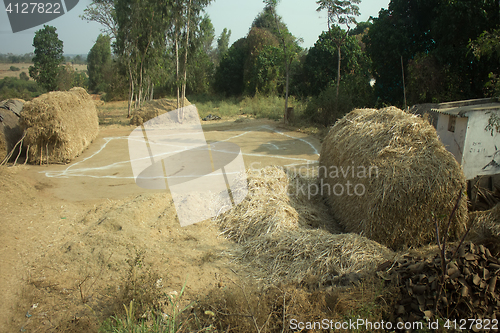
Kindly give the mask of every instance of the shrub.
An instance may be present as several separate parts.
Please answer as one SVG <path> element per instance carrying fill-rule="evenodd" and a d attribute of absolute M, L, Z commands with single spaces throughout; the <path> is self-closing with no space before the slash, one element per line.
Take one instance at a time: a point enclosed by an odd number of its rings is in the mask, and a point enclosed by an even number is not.
<path fill-rule="evenodd" d="M 10 66 L 10 70 L 13 71 L 18 71 L 21 69 L 19 68 L 14 66 Z"/>

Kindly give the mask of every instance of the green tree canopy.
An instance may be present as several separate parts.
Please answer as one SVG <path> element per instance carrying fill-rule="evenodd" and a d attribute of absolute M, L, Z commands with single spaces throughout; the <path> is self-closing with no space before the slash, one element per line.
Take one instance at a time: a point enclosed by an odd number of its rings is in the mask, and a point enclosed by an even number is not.
<path fill-rule="evenodd" d="M 231 34 L 231 30 L 226 29 L 225 27 L 217 41 L 216 63 L 218 65 L 227 52 L 229 48 L 229 42 Z"/>
<path fill-rule="evenodd" d="M 488 30 L 498 24 L 498 1 L 487 0 L 483 1 L 471 0 L 391 0 L 388 10 L 381 10 L 370 28 L 367 36 L 364 40 L 367 45 L 367 51 L 373 62 L 373 71 L 376 81 L 376 93 L 380 102 L 398 105 L 403 105 L 403 87 L 401 60 L 403 61 L 406 78 L 405 83 L 409 84 L 411 103 L 432 102 L 443 102 L 455 99 L 479 98 L 483 96 L 483 88 L 492 64 L 491 62 L 475 59 L 468 46 L 470 40 L 476 39 L 483 31 Z M 438 90 L 432 90 L 429 85 L 422 84 L 428 78 L 434 80 L 432 86 Z"/>
<path fill-rule="evenodd" d="M 91 49 L 87 57 L 88 66 L 89 84 L 89 90 L 98 92 L 106 90 L 106 80 L 109 75 L 109 71 L 111 63 L 111 56 L 110 37 L 105 35 L 100 34 L 97 39 L 94 45 Z"/>
<path fill-rule="evenodd" d="M 56 90 L 57 88 L 57 77 L 59 70 L 59 66 L 63 61 L 63 42 L 58 37 L 55 27 L 44 25 L 44 28 L 37 31 L 33 41 L 33 45 L 35 48 L 33 61 L 34 65 L 29 67 L 29 74 L 36 82 L 49 91 Z"/>
<path fill-rule="evenodd" d="M 318 95 L 323 90 L 329 86 L 334 85 L 337 78 L 338 64 L 338 45 L 336 41 L 344 36 L 346 32 L 337 26 L 333 26 L 330 31 L 323 32 L 319 37 L 316 43 L 309 51 L 305 59 L 304 68 L 304 77 L 306 84 L 304 93 L 307 95 Z M 359 44 L 355 37 L 347 36 L 341 47 L 341 53 L 344 60 L 341 64 L 341 74 L 342 80 L 350 76 L 362 77 L 366 85 L 368 85 L 371 77 L 370 72 L 370 62 L 368 57 L 363 53 Z"/>
<path fill-rule="evenodd" d="M 245 86 L 243 77 L 244 69 L 249 50 L 248 43 L 246 38 L 241 38 L 232 44 L 228 51 L 221 61 L 220 65 L 216 68 L 214 87 L 216 92 L 227 95 L 241 95 L 244 91 Z"/>

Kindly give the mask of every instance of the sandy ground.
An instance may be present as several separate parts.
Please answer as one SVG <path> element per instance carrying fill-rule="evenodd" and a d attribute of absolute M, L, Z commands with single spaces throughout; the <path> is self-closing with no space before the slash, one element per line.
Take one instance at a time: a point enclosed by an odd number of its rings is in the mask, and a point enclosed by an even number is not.
<path fill-rule="evenodd" d="M 216 284 L 220 284 L 224 276 L 245 276 L 243 268 L 235 266 L 226 255 L 235 245 L 218 236 L 218 232 L 210 220 L 180 228 L 172 197 L 168 191 L 143 189 L 136 185 L 133 177 L 128 150 L 127 138 L 133 127 L 112 126 L 102 128 L 99 136 L 84 153 L 69 165 L 0 167 L 0 214 L 1 218 L 0 245 L 0 332 L 20 332 L 84 331 L 96 328 L 91 325 L 104 314 L 112 312 L 131 277 L 136 281 L 154 279 L 158 290 L 166 294 L 176 294 L 186 282 L 186 299 L 192 299 Z M 207 142 L 226 141 L 240 145 L 246 167 L 260 168 L 268 165 L 297 166 L 315 163 L 319 156 L 320 143 L 316 138 L 280 128 L 275 121 L 240 118 L 236 121 L 219 121 L 202 124 Z"/>

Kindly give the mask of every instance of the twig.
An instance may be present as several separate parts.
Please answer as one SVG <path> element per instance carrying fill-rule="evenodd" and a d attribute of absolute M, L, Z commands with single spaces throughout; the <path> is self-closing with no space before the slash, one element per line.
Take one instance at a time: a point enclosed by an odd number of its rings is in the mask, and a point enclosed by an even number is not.
<path fill-rule="evenodd" d="M 26 132 L 24 132 L 23 135 L 20 140 L 18 140 L 16 144 L 2 161 L 0 164 L 1 165 L 3 165 L 9 161 L 13 154 L 17 146 L 22 142 L 26 135 Z"/>
<path fill-rule="evenodd" d="M 19 151 L 15 160 L 13 166 L 15 166 L 21 153 L 22 149 L 22 145 L 24 137 L 21 140 L 19 148 Z"/>
<path fill-rule="evenodd" d="M 28 160 L 28 157 L 30 145 L 28 145 L 26 150 L 26 154 L 25 161 L 23 165 L 27 165 L 26 164 Z"/>
<path fill-rule="evenodd" d="M 252 310 L 247 296 L 243 287 L 239 285 L 235 282 L 233 280 L 229 279 L 232 282 L 238 287 L 241 289 L 244 296 L 245 300 L 246 301 L 249 313 L 249 317 L 251 317 L 253 323 L 255 328 L 256 328 L 257 333 L 259 333 L 262 331 L 260 330 L 255 317 Z"/>

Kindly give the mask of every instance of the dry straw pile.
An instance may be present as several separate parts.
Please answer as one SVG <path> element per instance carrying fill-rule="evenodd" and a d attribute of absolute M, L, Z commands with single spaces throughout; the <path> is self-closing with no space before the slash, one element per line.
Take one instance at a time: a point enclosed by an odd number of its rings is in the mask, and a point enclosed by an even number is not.
<path fill-rule="evenodd" d="M 166 112 L 172 111 L 177 109 L 177 101 L 173 99 L 159 99 L 145 102 L 141 108 L 133 112 L 130 122 L 131 125 L 139 126 L 151 119 L 155 118 L 160 115 Z M 184 106 L 192 105 L 186 98 L 184 101 Z"/>
<path fill-rule="evenodd" d="M 428 122 L 420 117 L 406 113 L 394 107 L 383 109 L 363 109 L 353 110 L 331 128 L 323 143 L 320 159 L 319 176 L 323 194 L 326 198 L 333 214 L 348 232 L 358 233 L 394 249 L 423 245 L 435 241 L 435 220 L 439 220 L 441 235 L 443 233 L 458 196 L 465 188 L 466 181 L 462 171 L 452 154 L 448 152 L 439 140 L 435 130 Z M 462 199 L 450 228 L 450 240 L 455 240 L 463 234 L 468 220 L 466 199 Z"/>
<path fill-rule="evenodd" d="M 485 245 L 496 256 L 500 255 L 500 204 L 497 204 L 493 209 L 486 211 L 471 212 L 469 217 L 472 226 L 471 231 L 467 234 L 468 239 L 477 244 Z"/>
<path fill-rule="evenodd" d="M 296 282 L 303 282 L 312 277 L 318 283 L 327 283 L 336 276 L 352 273 L 368 272 L 380 263 L 393 258 L 393 253 L 384 246 L 355 234 L 341 234 L 338 226 L 328 213 L 328 209 L 322 202 L 320 195 L 309 197 L 296 189 L 317 181 L 315 178 L 307 178 L 288 174 L 281 168 L 272 166 L 257 170 L 247 170 L 249 192 L 245 200 L 236 207 L 219 216 L 215 220 L 225 236 L 239 243 L 242 247 L 234 253 L 237 259 L 261 270 L 263 274 L 256 278 L 261 278 L 270 283 L 278 283 L 285 279 Z"/>
<path fill-rule="evenodd" d="M 97 137 L 99 130 L 98 117 L 94 102 L 83 88 L 73 88 L 67 92 L 50 92 L 42 95 L 25 104 L 22 115 L 22 122 L 26 132 L 25 145 L 29 145 L 28 153 L 28 162 L 33 163 L 67 163 L 77 156 Z"/>

